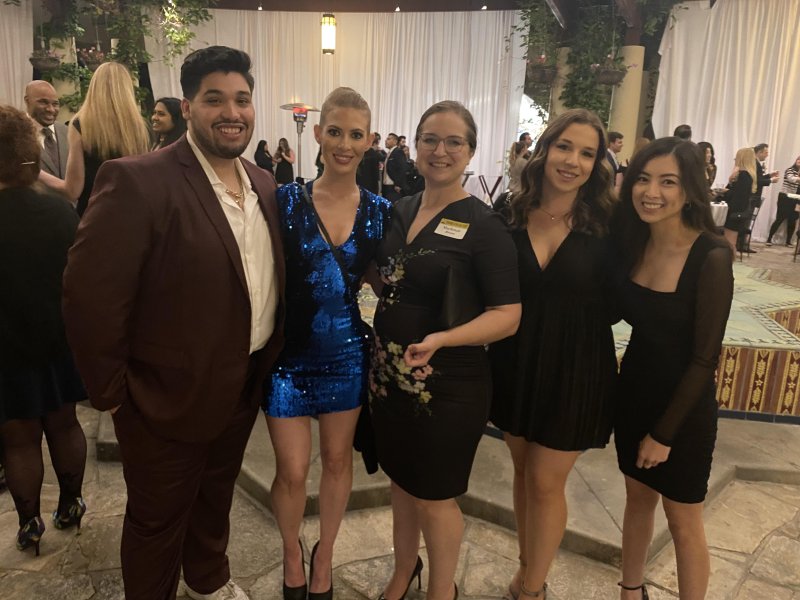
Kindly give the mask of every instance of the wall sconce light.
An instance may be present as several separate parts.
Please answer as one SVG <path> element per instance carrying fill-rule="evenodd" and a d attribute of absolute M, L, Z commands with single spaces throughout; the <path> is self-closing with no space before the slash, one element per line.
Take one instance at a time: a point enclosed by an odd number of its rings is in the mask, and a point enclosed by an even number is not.
<path fill-rule="evenodd" d="M 333 13 L 323 13 L 321 21 L 321 31 L 322 53 L 325 54 L 334 54 L 336 46 L 336 19 Z"/>

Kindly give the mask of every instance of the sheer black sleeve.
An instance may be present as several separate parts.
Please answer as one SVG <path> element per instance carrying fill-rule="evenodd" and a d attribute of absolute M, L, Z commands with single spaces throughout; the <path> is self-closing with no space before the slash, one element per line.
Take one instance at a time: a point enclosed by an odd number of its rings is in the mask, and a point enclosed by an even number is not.
<path fill-rule="evenodd" d="M 731 253 L 729 248 L 720 246 L 712 249 L 708 252 L 699 275 L 695 303 L 695 317 L 693 346 L 691 360 L 666 409 L 651 433 L 651 437 L 660 443 L 667 445 L 671 444 L 685 419 L 707 390 L 716 369 L 733 296 L 733 278 Z"/>

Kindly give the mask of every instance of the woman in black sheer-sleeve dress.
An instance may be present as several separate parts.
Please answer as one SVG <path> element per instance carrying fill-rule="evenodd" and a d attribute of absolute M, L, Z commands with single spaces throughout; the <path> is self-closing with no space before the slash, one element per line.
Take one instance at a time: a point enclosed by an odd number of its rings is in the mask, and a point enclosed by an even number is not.
<path fill-rule="evenodd" d="M 618 286 L 621 315 L 634 329 L 621 365 L 615 434 L 619 467 L 625 476 L 627 497 L 623 529 L 621 600 L 648 598 L 643 579 L 656 508 L 661 499 L 675 546 L 680 599 L 704 599 L 709 577 L 709 557 L 705 539 L 702 514 L 716 436 L 717 409 L 714 377 L 733 294 L 732 254 L 730 246 L 716 232 L 708 202 L 702 155 L 696 145 L 674 138 L 664 138 L 649 145 L 631 163 L 622 185 L 620 203 L 612 231 L 619 246 L 624 273 Z"/>

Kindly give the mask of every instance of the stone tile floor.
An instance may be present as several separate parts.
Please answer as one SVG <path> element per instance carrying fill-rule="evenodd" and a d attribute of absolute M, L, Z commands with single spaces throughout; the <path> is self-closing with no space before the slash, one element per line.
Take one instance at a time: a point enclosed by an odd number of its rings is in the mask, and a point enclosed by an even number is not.
<path fill-rule="evenodd" d="M 96 462 L 94 440 L 99 413 L 79 405 L 79 415 L 90 442 L 84 494 L 89 507 L 80 536 L 48 526 L 41 545 L 42 555 L 35 559 L 32 550 L 21 553 L 13 545 L 18 522 L 8 492 L 0 494 L 0 597 L 4 600 L 123 600 L 119 558 L 121 523 L 126 499 L 120 464 Z M 706 510 L 706 525 L 712 556 L 712 575 L 708 598 L 715 600 L 800 600 L 800 487 L 782 484 L 733 481 Z M 337 543 L 335 573 L 337 600 L 363 600 L 377 597 L 391 567 L 391 516 L 388 507 L 348 512 Z M 279 536 L 273 516 L 237 489 L 232 512 L 232 532 L 229 550 L 233 576 L 249 593 L 252 600 L 279 600 L 282 573 Z M 513 531 L 469 517 L 457 577 L 462 599 L 477 600 L 500 598 L 516 568 L 517 548 Z M 601 600 L 617 598 L 618 571 L 611 566 L 562 550 L 550 572 L 550 600 Z M 677 598 L 674 554 L 670 546 L 651 560 L 647 573 L 653 600 Z M 42 498 L 43 515 L 53 509 L 59 491 L 48 463 Z M 302 535 L 307 554 L 317 537 L 318 519 L 307 518 Z M 425 592 L 413 592 L 407 600 L 422 600 Z M 426 584 L 427 569 L 423 571 L 423 590 Z"/>

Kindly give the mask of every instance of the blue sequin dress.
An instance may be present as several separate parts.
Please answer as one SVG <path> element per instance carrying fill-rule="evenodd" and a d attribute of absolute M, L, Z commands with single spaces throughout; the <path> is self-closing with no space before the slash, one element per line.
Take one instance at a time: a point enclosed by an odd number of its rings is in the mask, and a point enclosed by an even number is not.
<path fill-rule="evenodd" d="M 279 417 L 309 416 L 355 409 L 366 402 L 369 349 L 369 327 L 361 320 L 357 297 L 365 270 L 373 259 L 388 224 L 390 205 L 388 201 L 362 188 L 353 229 L 347 241 L 338 248 L 347 268 L 346 281 L 330 247 L 320 232 L 314 210 L 305 199 L 300 186 L 296 183 L 280 187 L 276 194 L 280 215 L 286 265 L 286 301 L 285 346 L 267 382 L 267 395 L 263 408 L 268 416 Z M 312 194 L 312 181 L 307 189 Z"/>

